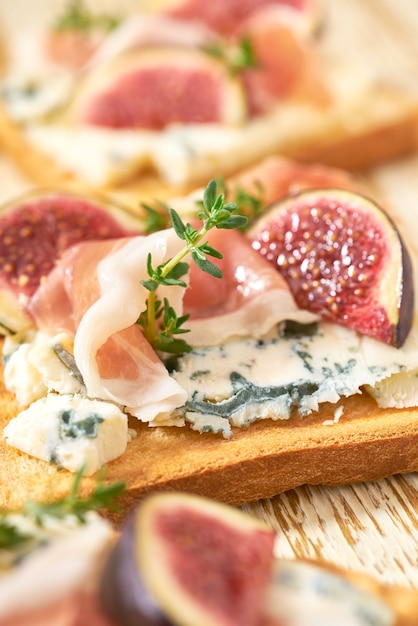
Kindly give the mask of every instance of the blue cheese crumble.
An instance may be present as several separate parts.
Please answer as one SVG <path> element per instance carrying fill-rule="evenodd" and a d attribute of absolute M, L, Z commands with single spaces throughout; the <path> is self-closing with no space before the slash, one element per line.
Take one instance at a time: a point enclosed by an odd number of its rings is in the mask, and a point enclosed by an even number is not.
<path fill-rule="evenodd" d="M 282 325 L 261 340 L 252 338 L 228 342 L 224 345 L 196 349 L 179 359 L 174 377 L 188 392 L 189 400 L 180 412 L 193 429 L 203 432 L 220 432 L 226 437 L 232 437 L 232 427 L 244 427 L 256 420 L 268 418 L 275 420 L 289 419 L 295 409 L 302 417 L 316 411 L 323 402 L 336 403 L 342 398 L 361 393 L 364 387 L 374 388 L 379 382 L 394 379 L 416 359 L 416 351 L 402 353 L 389 346 L 381 346 L 377 341 L 362 337 L 350 329 L 330 323 L 319 323 L 311 326 L 291 329 L 289 325 Z"/>
<path fill-rule="evenodd" d="M 288 420 L 295 412 L 303 417 L 318 410 L 322 403 L 336 404 L 335 425 L 341 416 L 337 403 L 343 398 L 368 391 L 380 406 L 412 406 L 418 403 L 415 387 L 418 350 L 418 334 L 415 327 L 402 350 L 385 345 L 342 326 L 323 322 L 303 326 L 290 322 L 281 324 L 261 339 L 252 338 L 231 340 L 223 345 L 197 348 L 177 359 L 171 375 L 187 392 L 187 403 L 173 411 L 159 414 L 157 423 L 165 425 L 189 426 L 196 431 L 218 433 L 227 438 L 232 436 L 234 428 L 247 426 L 259 419 Z M 7 443 L 26 453 L 75 472 L 83 465 L 87 474 L 92 474 L 105 464 L 123 454 L 130 438 L 127 421 L 127 409 L 107 401 L 88 398 L 79 372 L 74 361 L 72 340 L 64 334 L 53 337 L 32 331 L 6 340 L 4 346 L 5 382 L 8 389 L 15 392 L 18 402 L 26 408 L 5 428 L 4 435 Z"/>
<path fill-rule="evenodd" d="M 15 394 L 18 403 L 22 406 L 27 406 L 51 392 L 66 394 L 79 394 L 85 392 L 85 387 L 76 370 L 70 368 L 63 360 L 63 353 L 71 356 L 73 349 L 73 341 L 66 333 L 51 336 L 41 332 L 30 330 L 6 338 L 3 346 L 4 380 L 7 389 Z"/>
<path fill-rule="evenodd" d="M 266 613 L 273 623 L 296 623 L 300 626 L 306 626 L 316 624 L 323 626 L 332 626 L 336 624 L 347 626 L 395 626 L 395 616 L 391 608 L 373 594 L 365 590 L 358 588 L 347 579 L 334 573 L 307 562 L 286 560 L 280 559 L 275 562 L 272 579 L 267 592 L 265 605 Z"/>
<path fill-rule="evenodd" d="M 125 452 L 129 436 L 127 417 L 120 408 L 109 402 L 89 399 L 81 396 L 50 394 L 36 401 L 10 421 L 4 430 L 4 436 L 8 444 L 30 455 L 77 473 L 82 466 L 85 475 L 92 475 L 106 463 L 120 456 Z"/>

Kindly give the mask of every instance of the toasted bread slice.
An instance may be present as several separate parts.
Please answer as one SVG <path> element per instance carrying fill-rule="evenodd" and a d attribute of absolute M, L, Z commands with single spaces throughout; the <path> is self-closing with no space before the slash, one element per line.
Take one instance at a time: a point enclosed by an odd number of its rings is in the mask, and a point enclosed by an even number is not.
<path fill-rule="evenodd" d="M 105 182 L 96 183 L 65 166 L 47 150 L 34 143 L 19 124 L 11 119 L 4 107 L 0 107 L 0 144 L 25 174 L 37 184 L 86 189 L 90 188 L 133 197 L 158 195 L 168 197 L 182 193 L 204 183 L 210 178 L 220 173 L 224 176 L 229 176 L 271 154 L 279 154 L 307 162 L 317 162 L 353 170 L 363 169 L 411 152 L 416 148 L 418 141 L 418 101 L 394 87 L 382 84 L 374 86 L 362 93 L 348 106 L 323 109 L 301 106 L 287 106 L 282 112 L 283 134 L 272 138 L 266 133 L 269 123 L 274 124 L 274 118 L 265 120 L 259 124 L 254 123 L 250 129 L 243 129 L 244 139 L 246 135 L 252 150 L 242 150 L 243 146 L 234 146 L 217 154 L 203 155 L 185 164 L 184 172 L 178 177 L 173 163 L 172 181 L 150 164 L 140 164 L 138 171 L 127 169 L 125 173 L 119 172 Z"/>
<path fill-rule="evenodd" d="M 384 21 L 376 22 L 376 36 L 371 47 L 365 39 L 353 40 L 359 16 L 353 6 L 351 13 L 344 5 L 337 9 L 325 3 L 324 26 L 317 43 L 320 60 L 329 95 L 328 103 L 309 101 L 309 96 L 289 95 L 272 110 L 237 127 L 219 126 L 205 128 L 197 126 L 183 137 L 184 145 L 173 143 L 173 133 L 158 147 L 156 152 L 144 150 L 136 162 L 121 162 L 104 173 L 96 166 L 94 175 L 85 168 L 82 161 L 99 161 L 100 149 L 90 152 L 88 132 L 67 114 L 54 116 L 41 124 L 26 124 L 15 120 L 4 103 L 0 106 L 0 143 L 18 165 L 35 183 L 53 186 L 64 185 L 81 188 L 98 188 L 137 201 L 138 197 L 145 199 L 156 195 L 160 198 L 178 195 L 218 175 L 229 176 L 270 154 L 280 154 L 308 162 L 318 161 L 350 169 L 361 169 L 410 152 L 416 148 L 418 136 L 418 100 L 404 71 L 403 62 L 410 52 L 407 44 L 399 50 L 400 67 L 385 68 L 387 54 L 384 39 L 393 35 Z M 354 45 L 358 62 L 346 67 L 344 50 Z M 365 28 L 378 18 L 365 14 Z M 94 66 L 90 75 L 94 84 Z M 80 84 L 87 78 L 82 73 Z M 74 148 L 75 158 L 69 157 Z"/>
<path fill-rule="evenodd" d="M 344 401 L 344 412 L 338 421 L 334 419 L 335 405 L 326 405 L 309 417 L 293 417 L 289 420 L 276 422 L 265 420 L 252 424 L 249 428 L 236 429 L 230 440 L 211 434 L 199 434 L 187 428 L 149 427 L 134 420 L 129 425 L 137 432 L 123 456 L 108 464 L 106 481 L 125 481 L 126 490 L 122 500 L 124 508 L 123 514 L 147 493 L 157 490 L 182 490 L 207 496 L 234 505 L 269 497 L 304 484 L 340 485 L 380 479 L 389 475 L 418 471 L 418 439 L 415 409 L 379 409 L 372 398 L 359 394 Z M 67 493 L 73 484 L 73 474 L 22 453 L 0 440 L 0 506 L 19 507 L 28 499 L 56 499 Z M 18 408 L 12 395 L 0 388 L 0 430 L 17 413 Z M 96 483 L 97 477 L 83 478 L 82 489 L 88 492 Z"/>

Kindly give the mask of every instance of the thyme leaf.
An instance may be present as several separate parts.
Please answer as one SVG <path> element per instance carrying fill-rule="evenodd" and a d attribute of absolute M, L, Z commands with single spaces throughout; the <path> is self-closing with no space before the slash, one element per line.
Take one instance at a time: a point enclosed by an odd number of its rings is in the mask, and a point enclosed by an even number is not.
<path fill-rule="evenodd" d="M 110 31 L 120 24 L 120 19 L 114 16 L 103 14 L 96 15 L 90 12 L 81 0 L 71 0 L 68 4 L 64 11 L 56 20 L 53 26 L 56 31 L 72 30 L 87 31 L 98 28 L 105 31 Z"/>
<path fill-rule="evenodd" d="M 0 550 L 4 550 L 14 548 L 23 544 L 30 541 L 31 537 L 29 534 L 21 532 L 20 530 L 13 525 L 10 521 L 5 518 L 0 519 Z"/>
<path fill-rule="evenodd" d="M 33 517 L 38 524 L 42 526 L 43 520 L 46 516 L 62 519 L 68 515 L 75 515 L 81 522 L 85 522 L 86 514 L 90 511 L 97 511 L 101 509 L 108 509 L 112 510 L 116 508 L 115 500 L 123 491 L 125 487 L 124 483 L 116 483 L 108 485 L 103 483 L 103 472 L 100 473 L 96 487 L 91 494 L 83 498 L 78 495 L 80 482 L 83 474 L 82 468 L 76 475 L 72 488 L 68 496 L 54 502 L 48 503 L 39 503 L 29 500 L 23 508 L 23 512 Z"/>
<path fill-rule="evenodd" d="M 115 483 L 108 485 L 103 483 L 104 471 L 100 472 L 97 483 L 91 494 L 85 497 L 80 497 L 79 488 L 83 473 L 82 467 L 75 477 L 70 493 L 65 497 L 54 502 L 40 503 L 30 500 L 18 512 L 33 519 L 38 526 L 42 527 L 46 518 L 53 517 L 60 520 L 72 514 L 83 524 L 86 520 L 86 516 L 89 511 L 97 511 L 101 509 L 117 510 L 116 501 L 125 488 L 125 483 Z M 9 514 L 13 511 L 4 510 L 0 512 L 0 549 L 11 548 L 19 544 L 32 539 L 32 537 L 24 534 L 10 522 Z"/>
<path fill-rule="evenodd" d="M 222 271 L 208 257 L 222 259 L 222 254 L 217 250 L 208 244 L 205 238 L 208 232 L 214 228 L 222 229 L 243 228 L 247 222 L 247 218 L 242 215 L 232 213 L 239 209 L 235 202 L 225 202 L 225 193 L 218 193 L 216 180 L 211 180 L 206 187 L 196 217 L 203 223 L 200 229 L 196 228 L 189 223 L 185 223 L 177 212 L 173 208 L 168 209 L 172 226 L 179 239 L 185 242 L 184 246 L 175 256 L 164 263 L 154 267 L 150 253 L 147 259 L 147 268 L 148 278 L 140 282 L 149 292 L 146 304 L 146 310 L 141 313 L 137 321 L 142 328 L 144 335 L 155 350 L 172 354 L 181 354 L 191 349 L 183 339 L 179 339 L 174 336 L 188 331 L 182 327 L 187 320 L 189 316 L 177 316 L 175 311 L 165 298 L 163 305 L 156 295 L 159 285 L 187 287 L 187 283 L 183 279 L 189 269 L 189 264 L 182 260 L 189 255 L 199 269 L 217 278 L 222 278 Z"/>
<path fill-rule="evenodd" d="M 264 211 L 266 204 L 264 198 L 264 191 L 261 183 L 257 182 L 255 183 L 256 193 L 248 193 L 245 189 L 238 187 L 235 191 L 235 200 L 239 205 L 243 215 L 247 216 L 249 224 L 253 223 L 262 213 Z"/>
<path fill-rule="evenodd" d="M 161 202 L 158 209 L 142 202 L 141 206 L 145 213 L 144 228 L 144 234 L 150 234 L 157 231 L 166 229 L 170 226 L 169 209 L 166 204 L 162 203 Z"/>
<path fill-rule="evenodd" d="M 227 45 L 222 42 L 216 42 L 203 48 L 205 52 L 223 62 L 232 74 L 236 74 L 243 71 L 243 70 L 255 68 L 259 65 L 254 52 L 251 41 L 248 37 L 243 37 L 234 45 Z"/>

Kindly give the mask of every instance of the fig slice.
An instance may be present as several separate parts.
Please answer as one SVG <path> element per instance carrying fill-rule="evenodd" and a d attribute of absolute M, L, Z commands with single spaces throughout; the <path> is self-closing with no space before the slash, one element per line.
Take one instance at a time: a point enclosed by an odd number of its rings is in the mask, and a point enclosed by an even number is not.
<path fill-rule="evenodd" d="M 163 493 L 150 496 L 144 500 L 122 530 L 122 535 L 112 552 L 103 572 L 100 591 L 101 602 L 107 614 L 124 626 L 136 624 L 157 626 L 169 623 L 184 626 L 254 626 L 259 623 L 273 569 L 275 533 L 259 520 L 229 506 L 194 495 L 179 493 Z"/>
<path fill-rule="evenodd" d="M 31 324 L 25 312 L 25 304 L 37 289 L 43 277 L 47 275 L 59 259 L 64 250 L 72 245 L 87 240 L 117 238 L 139 233 L 138 221 L 129 211 L 106 203 L 100 200 L 57 191 L 47 190 L 27 194 L 12 201 L 0 208 L 0 325 L 5 330 L 14 332 Z"/>
<path fill-rule="evenodd" d="M 160 130 L 171 124 L 223 123 L 229 125 L 239 125 L 246 119 L 246 103 L 243 89 L 238 79 L 230 74 L 225 64 L 208 54 L 195 49 L 176 47 L 146 47 L 126 52 L 86 77 L 73 103 L 73 118 L 78 123 L 116 129 L 137 129 Z"/>
<path fill-rule="evenodd" d="M 402 347 L 413 322 L 414 294 L 411 259 L 395 224 L 380 206 L 365 196 L 355 192 L 339 189 L 318 189 L 305 191 L 274 203 L 261 218 L 255 222 L 248 232 L 253 247 L 279 270 L 286 280 L 299 306 L 320 315 L 325 319 L 347 326 L 360 333 L 397 347 Z"/>

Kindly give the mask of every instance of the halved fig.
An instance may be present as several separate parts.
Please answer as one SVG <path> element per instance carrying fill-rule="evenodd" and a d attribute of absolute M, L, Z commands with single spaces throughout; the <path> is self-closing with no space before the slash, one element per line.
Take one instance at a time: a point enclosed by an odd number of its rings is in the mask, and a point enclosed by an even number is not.
<path fill-rule="evenodd" d="M 139 226 L 133 214 L 98 200 L 56 191 L 39 191 L 15 199 L 0 209 L 0 326 L 11 331 L 16 331 L 28 325 L 28 319 L 24 311 L 24 306 L 28 298 L 33 295 L 43 277 L 49 273 L 65 249 L 76 243 L 93 239 L 106 239 L 122 237 L 139 232 Z"/>
<path fill-rule="evenodd" d="M 275 203 L 248 231 L 254 249 L 275 265 L 287 281 L 298 305 L 334 322 L 344 325 L 396 347 L 402 346 L 410 330 L 413 318 L 414 298 L 411 261 L 400 234 L 390 217 L 373 200 L 354 192 L 338 189 L 319 189 L 299 193 Z"/>
<path fill-rule="evenodd" d="M 252 626 L 259 625 L 274 562 L 273 550 L 275 533 L 258 520 L 234 508 L 193 495 L 178 493 L 163 493 L 150 496 L 142 502 L 125 526 L 120 539 L 113 550 L 103 572 L 100 589 L 101 602 L 107 614 L 123 626 L 141 625 L 156 626 L 171 624 L 186 626 Z"/>
<path fill-rule="evenodd" d="M 220 123 L 235 125 L 242 123 L 246 116 L 246 101 L 240 82 L 228 70 L 225 64 L 206 53 L 188 48 L 162 46 L 154 48 L 141 48 L 121 55 L 87 77 L 73 105 L 75 122 L 111 128 L 159 130 L 171 124 L 182 123 L 192 124 L 211 123 Z"/>

